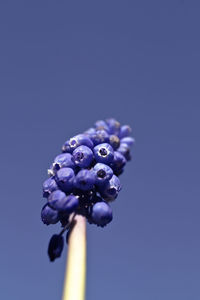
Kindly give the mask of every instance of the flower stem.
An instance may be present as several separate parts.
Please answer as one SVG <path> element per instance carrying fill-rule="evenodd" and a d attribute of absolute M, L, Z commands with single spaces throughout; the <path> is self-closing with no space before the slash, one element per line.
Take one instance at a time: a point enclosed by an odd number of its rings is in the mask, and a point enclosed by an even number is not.
<path fill-rule="evenodd" d="M 85 288 L 86 266 L 86 222 L 85 217 L 77 214 L 74 218 L 72 227 L 70 230 L 68 240 L 68 250 L 67 265 L 65 278 L 64 285 L 63 296 L 62 300 L 84 300 L 85 296 Z"/>

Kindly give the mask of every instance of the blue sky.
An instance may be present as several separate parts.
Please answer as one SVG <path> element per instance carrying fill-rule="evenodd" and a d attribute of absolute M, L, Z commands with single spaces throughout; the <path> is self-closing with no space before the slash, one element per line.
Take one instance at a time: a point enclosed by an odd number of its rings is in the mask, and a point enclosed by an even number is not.
<path fill-rule="evenodd" d="M 199 86 L 200 74 L 199 1 L 188 0 L 150 1 L 51 1 L 12 1 L 0 1 L 0 97 L 1 101 L 0 118 L 1 144 L 1 224 L 0 291 L 1 300 L 44 299 L 53 300 L 61 298 L 66 255 L 53 264 L 49 262 L 46 252 L 48 241 L 52 234 L 59 231 L 59 226 L 45 227 L 40 220 L 40 211 L 44 201 L 41 196 L 41 186 L 46 177 L 46 171 L 53 159 L 60 151 L 60 147 L 66 139 L 88 128 L 97 120 L 112 116 L 122 123 L 131 125 L 136 142 L 133 152 L 133 158 L 122 177 L 123 188 L 116 202 L 112 204 L 114 215 L 113 223 L 103 229 L 88 225 L 88 253 L 87 300 L 115 299 L 160 300 L 200 300 L 200 275 L 199 203 L 200 137 L 199 131 L 200 123 L 200 91 Z"/>

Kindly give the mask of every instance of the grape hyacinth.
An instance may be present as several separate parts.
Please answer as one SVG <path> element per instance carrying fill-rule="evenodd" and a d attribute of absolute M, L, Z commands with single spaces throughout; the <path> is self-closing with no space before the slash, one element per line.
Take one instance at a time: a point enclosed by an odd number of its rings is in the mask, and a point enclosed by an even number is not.
<path fill-rule="evenodd" d="M 60 256 L 63 248 L 63 241 L 62 234 L 70 228 L 70 222 L 76 214 L 81 214 L 92 224 L 103 227 L 112 221 L 113 216 L 110 202 L 116 199 L 121 189 L 119 175 L 123 173 L 126 163 L 131 159 L 130 148 L 134 143 L 134 139 L 130 137 L 131 129 L 128 125 L 121 126 L 119 122 L 112 118 L 109 119 L 97 121 L 93 127 L 86 130 L 83 134 L 79 134 L 66 141 L 62 147 L 62 152 L 55 158 L 48 171 L 49 177 L 43 184 L 43 197 L 48 199 L 41 212 L 41 218 L 44 224 L 48 225 L 53 224 L 60 223 L 62 228 L 60 234 L 54 235 L 51 239 L 49 245 L 48 252 L 50 260 L 53 261 Z"/>

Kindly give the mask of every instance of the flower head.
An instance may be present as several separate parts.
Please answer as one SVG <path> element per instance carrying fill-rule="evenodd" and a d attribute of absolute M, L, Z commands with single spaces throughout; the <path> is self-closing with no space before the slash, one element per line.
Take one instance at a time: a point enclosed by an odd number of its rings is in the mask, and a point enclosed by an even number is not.
<path fill-rule="evenodd" d="M 130 136 L 131 130 L 130 126 L 126 125 L 121 126 L 117 120 L 110 118 L 111 119 L 97 121 L 94 126 L 85 131 L 83 134 L 79 134 L 67 140 L 62 147 L 62 153 L 55 158 L 48 172 L 50 176 L 43 184 L 43 196 L 47 198 L 47 202 L 43 207 L 41 213 L 41 218 L 45 225 L 53 224 L 60 222 L 63 228 L 62 232 L 69 227 L 70 214 L 81 214 L 86 217 L 89 223 L 103 227 L 112 221 L 113 216 L 111 206 L 107 203 L 116 199 L 121 189 L 121 184 L 118 176 L 123 173 L 124 168 L 127 162 L 131 159 L 130 148 L 134 143 L 134 139 Z M 62 235 L 53 235 L 50 241 L 48 251 L 51 262 L 60 256 L 63 248 L 63 240 Z"/>

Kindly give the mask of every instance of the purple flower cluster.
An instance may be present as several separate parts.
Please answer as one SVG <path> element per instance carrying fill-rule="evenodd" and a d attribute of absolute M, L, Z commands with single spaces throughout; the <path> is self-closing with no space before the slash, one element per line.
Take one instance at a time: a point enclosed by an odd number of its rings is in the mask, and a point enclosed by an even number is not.
<path fill-rule="evenodd" d="M 94 224 L 103 227 L 112 221 L 112 211 L 108 202 L 110 202 L 116 199 L 121 188 L 120 181 L 118 177 L 123 171 L 127 161 L 131 160 L 130 151 L 130 147 L 134 143 L 134 139 L 130 137 L 131 129 L 128 125 L 121 126 L 119 122 L 112 118 L 105 121 L 101 120 L 96 122 L 94 127 L 89 129 L 82 134 L 77 135 L 65 142 L 62 148 L 62 153 L 55 158 L 48 172 L 50 176 L 43 184 L 43 196 L 47 198 L 47 202 L 42 209 L 41 216 L 43 223 L 47 225 L 60 222 L 62 227 L 69 226 L 69 217 L 71 213 L 84 215 L 90 224 Z M 61 254 L 63 246 L 63 240 L 61 235 L 54 235 L 49 245 L 48 255 L 52 261 Z"/>

